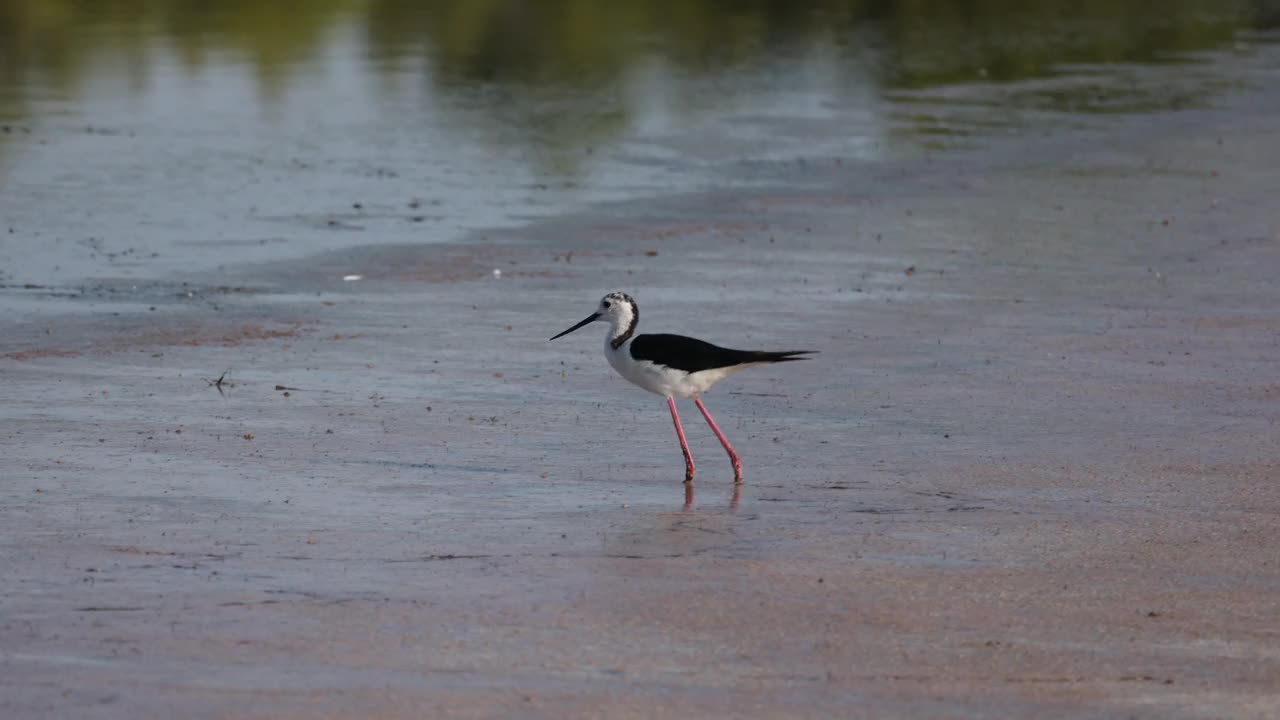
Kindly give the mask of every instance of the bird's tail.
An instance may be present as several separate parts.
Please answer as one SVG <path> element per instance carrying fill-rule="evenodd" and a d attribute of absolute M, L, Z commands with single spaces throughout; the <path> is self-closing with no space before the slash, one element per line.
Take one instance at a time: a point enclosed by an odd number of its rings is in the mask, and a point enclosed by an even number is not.
<path fill-rule="evenodd" d="M 743 353 L 749 357 L 743 360 L 747 363 L 772 363 L 792 361 L 810 359 L 803 356 L 819 352 L 814 350 L 800 350 L 798 351 L 750 351 Z"/>

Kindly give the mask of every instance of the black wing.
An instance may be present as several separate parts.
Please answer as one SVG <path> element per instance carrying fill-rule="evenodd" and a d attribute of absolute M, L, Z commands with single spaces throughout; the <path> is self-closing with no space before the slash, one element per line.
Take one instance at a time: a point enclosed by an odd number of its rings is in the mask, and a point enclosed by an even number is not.
<path fill-rule="evenodd" d="M 691 373 L 711 369 L 729 367 L 751 363 L 778 362 L 806 359 L 798 356 L 815 352 L 810 350 L 777 352 L 736 350 L 720 347 L 698 339 L 672 334 L 646 334 L 637 336 L 631 343 L 630 350 L 632 358 L 639 361 L 647 361 Z"/>

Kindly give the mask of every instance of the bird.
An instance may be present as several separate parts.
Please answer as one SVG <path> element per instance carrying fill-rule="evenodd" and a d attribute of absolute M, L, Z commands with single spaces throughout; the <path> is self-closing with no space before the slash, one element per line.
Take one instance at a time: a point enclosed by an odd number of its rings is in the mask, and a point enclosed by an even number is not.
<path fill-rule="evenodd" d="M 718 426 L 699 396 L 728 376 L 741 370 L 759 365 L 809 359 L 804 356 L 818 352 L 813 350 L 763 351 L 728 349 L 695 338 L 672 334 L 636 334 L 639 318 L 638 306 L 631 296 L 623 292 L 611 292 L 601 299 L 594 312 L 578 323 L 551 338 L 553 341 L 595 322 L 606 322 L 609 326 L 605 339 L 604 351 L 607 361 L 623 378 L 644 389 L 666 398 L 685 461 L 685 483 L 692 483 L 695 473 L 695 464 L 677 411 L 675 397 L 692 398 L 729 457 L 733 467 L 735 485 L 743 483 L 742 465 L 740 457 Z"/>

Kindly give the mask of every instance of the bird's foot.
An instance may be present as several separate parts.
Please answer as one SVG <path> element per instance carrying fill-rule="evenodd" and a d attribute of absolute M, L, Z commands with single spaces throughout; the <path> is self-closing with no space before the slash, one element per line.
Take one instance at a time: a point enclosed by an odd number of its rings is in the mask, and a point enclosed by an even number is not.
<path fill-rule="evenodd" d="M 694 479 L 695 470 L 692 466 L 688 466 L 686 469 L 685 483 L 692 483 Z"/>
<path fill-rule="evenodd" d="M 733 462 L 734 476 L 734 480 L 735 484 L 743 484 L 743 477 L 742 466 L 740 462 Z"/>

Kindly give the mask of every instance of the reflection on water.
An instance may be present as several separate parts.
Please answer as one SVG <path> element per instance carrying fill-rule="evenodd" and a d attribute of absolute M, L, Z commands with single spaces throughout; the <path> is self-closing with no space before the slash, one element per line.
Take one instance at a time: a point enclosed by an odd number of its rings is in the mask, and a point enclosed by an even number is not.
<path fill-rule="evenodd" d="M 457 0 L 433 2 L 402 0 L 0 0 L 0 166 L 8 191 L 0 196 L 0 216 L 15 230 L 0 248 L 0 265 L 22 257 L 32 278 L 105 272 L 89 262 L 109 263 L 111 276 L 137 276 L 146 256 L 152 273 L 221 264 L 234 245 L 237 258 L 271 259 L 365 242 L 435 242 L 468 230 L 513 224 L 598 202 L 684 189 L 776 182 L 776 164 L 806 157 L 872 162 L 918 147 L 945 147 L 1000 133 L 1092 114 L 1158 110 L 1204 104 L 1223 83 L 1183 71 L 1151 83 L 1143 73 L 1173 61 L 1195 66 L 1197 52 L 1228 47 L 1245 32 L 1269 29 L 1280 17 L 1280 0 L 1171 0 L 1160 3 L 1117 3 L 1112 0 L 618 0 Z M 19 242 L 40 245 L 31 255 Z"/>
<path fill-rule="evenodd" d="M 589 0 L 459 0 L 438 3 L 403 0 L 313 0 L 289 2 L 158 0 L 0 0 L 0 115 L 11 120 L 24 116 L 32 99 L 50 93 L 73 95 L 106 66 L 127 77 L 135 92 L 145 92 L 159 55 L 170 53 L 191 73 L 217 63 L 242 62 L 251 66 L 265 103 L 285 92 L 294 77 L 326 72 L 345 38 L 358 38 L 359 73 L 390 92 L 406 83 L 428 83 L 431 97 L 462 94 L 461 105 L 480 105 L 482 114 L 518 113 L 531 122 L 535 141 L 554 141 L 608 134 L 623 126 L 642 98 L 618 103 L 617 95 L 636 94 L 636 81 L 659 67 L 688 82 L 672 106 L 711 104 L 743 91 L 734 73 L 769 62 L 779 66 L 819 51 L 834 61 L 826 90 L 839 95 L 850 78 L 888 90 L 985 81 L 1009 81 L 1049 74 L 1064 63 L 1152 62 L 1229 43 L 1239 30 L 1266 28 L 1280 21 L 1280 0 L 1172 0 L 1160 3 L 1118 3 L 1106 0 L 907 0 L 885 3 L 866 0 L 654 0 L 606 3 Z M 584 104 L 604 103 L 607 110 L 573 122 Z"/>

